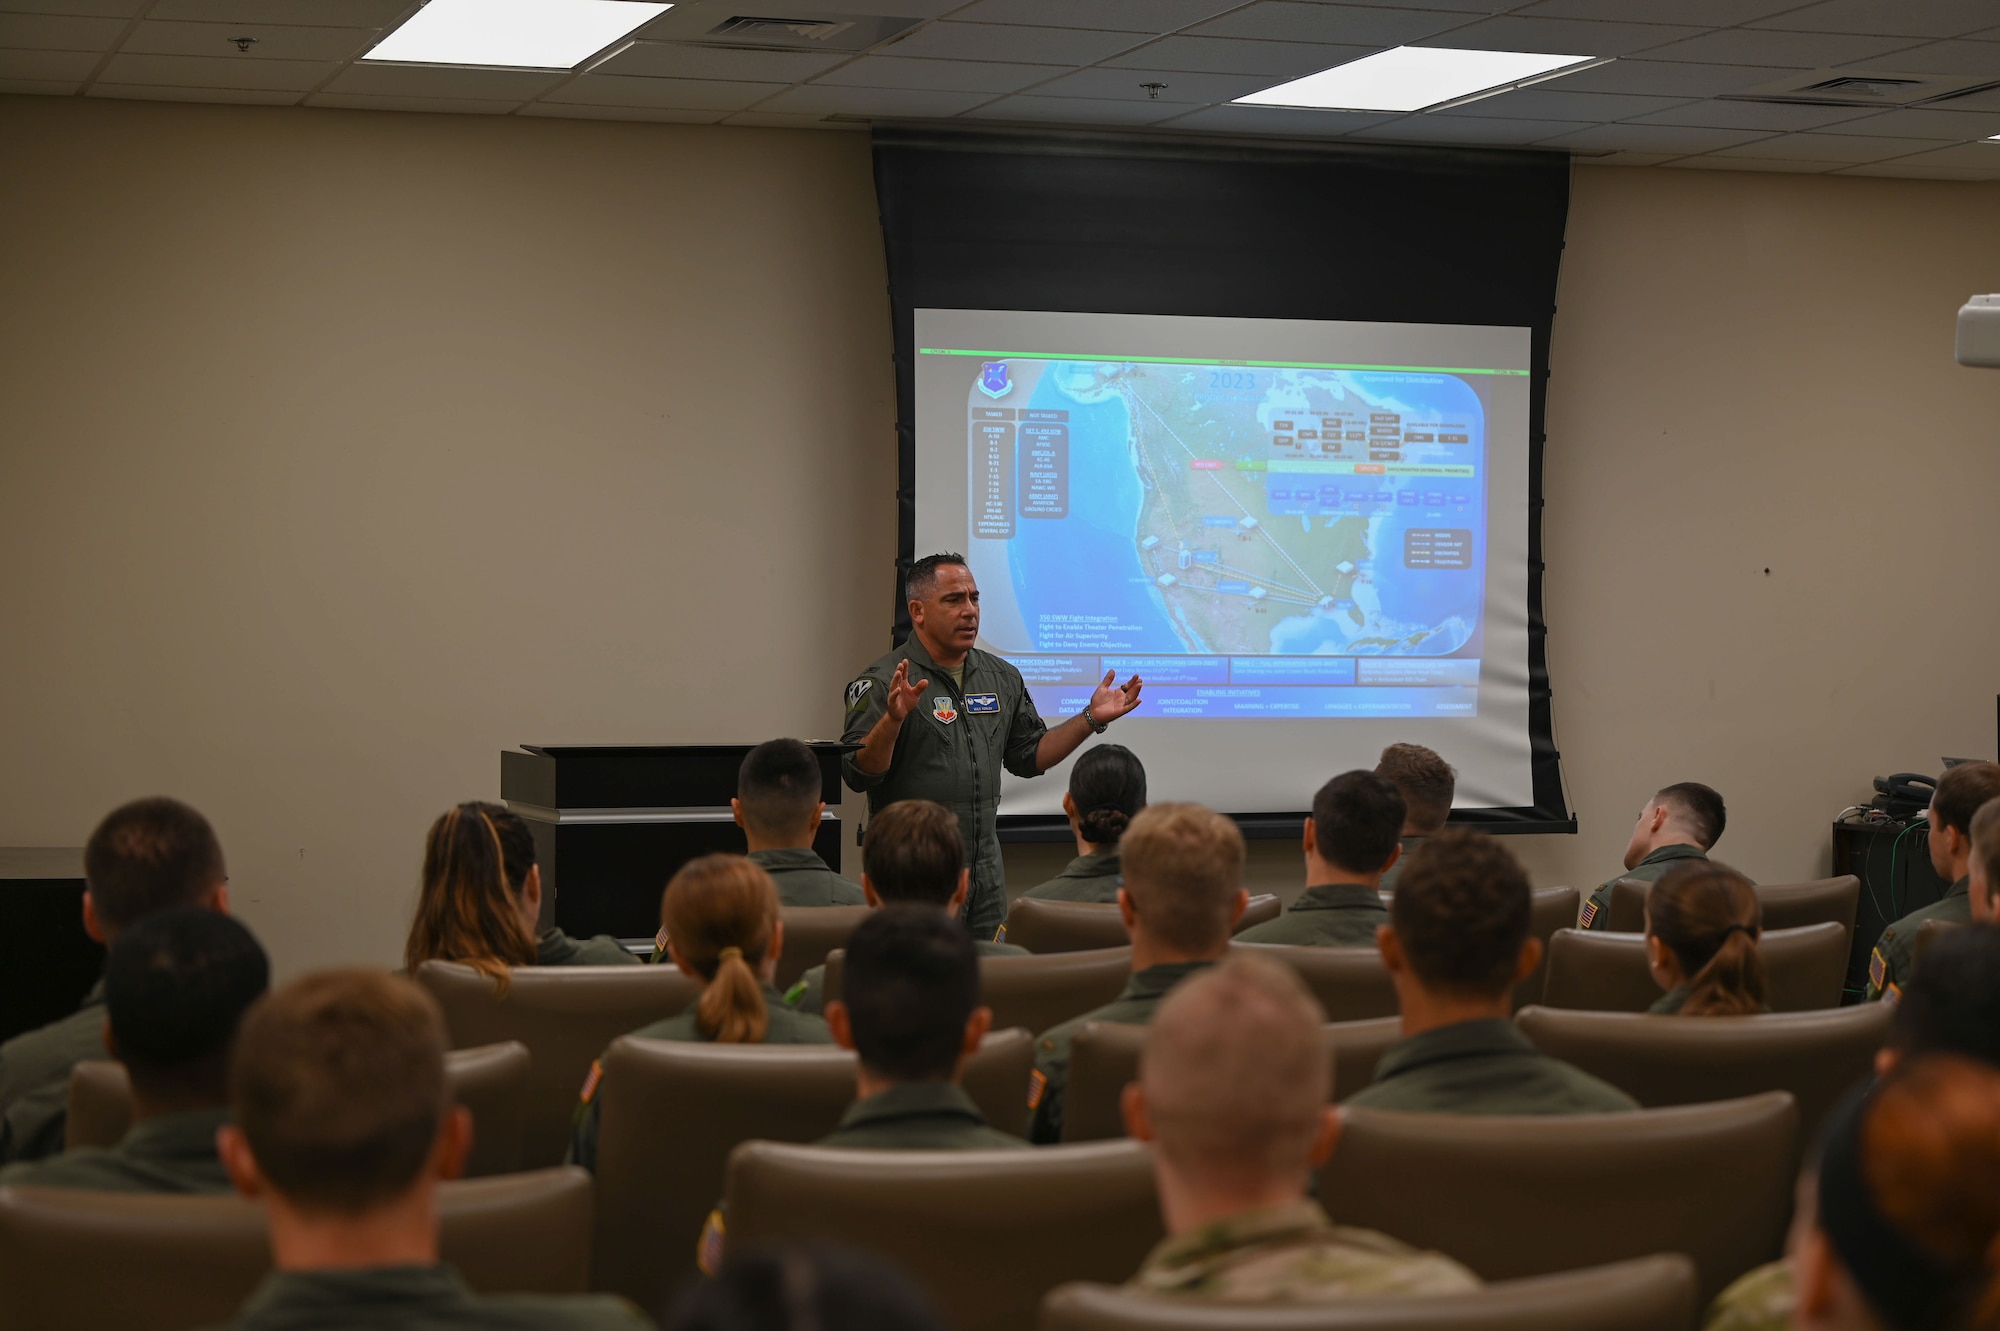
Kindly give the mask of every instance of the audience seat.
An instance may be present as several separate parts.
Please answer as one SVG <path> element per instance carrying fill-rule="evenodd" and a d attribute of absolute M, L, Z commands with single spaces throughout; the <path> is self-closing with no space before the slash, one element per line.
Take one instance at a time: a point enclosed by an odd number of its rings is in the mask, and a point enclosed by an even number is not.
<path fill-rule="evenodd" d="M 1248 951 L 1291 967 L 1314 993 L 1330 1022 L 1341 1023 L 1393 1016 L 1401 1011 L 1396 992 L 1378 951 L 1372 947 L 1332 947 L 1238 942 L 1231 945 L 1233 951 Z"/>
<path fill-rule="evenodd" d="M 1043 1302 L 1039 1331 L 1684 1331 L 1695 1322 L 1696 1270 L 1685 1256 L 1662 1254 L 1569 1273 L 1502 1282 L 1475 1293 L 1417 1297 L 1354 1297 L 1321 1303 L 1264 1305 L 1220 1304 L 1198 1299 L 1132 1292 L 1104 1285 L 1074 1284 L 1057 1288 Z"/>
<path fill-rule="evenodd" d="M 825 962 L 832 951 L 843 946 L 849 935 L 874 909 L 867 906 L 828 906 L 824 907 L 782 907 L 783 943 L 777 966 L 776 985 L 780 992 L 788 991 L 806 971 Z"/>
<path fill-rule="evenodd" d="M 414 977 L 434 994 L 442 1007 L 454 1047 L 462 1048 L 519 1040 L 530 1052 L 521 1162 L 528 1169 L 559 1165 L 566 1156 L 579 1094 L 591 1064 L 615 1038 L 685 1010 L 699 995 L 702 985 L 670 965 L 523 968 L 513 971 L 506 993 L 499 993 L 491 979 L 462 964 L 431 961 L 419 966 Z"/>
<path fill-rule="evenodd" d="M 834 1046 L 751 1046 L 645 1040 L 629 1037 L 615 1041 L 605 1059 L 597 1172 L 595 1284 L 655 1311 L 694 1272 L 696 1247 L 704 1221 L 722 1194 L 724 1164 L 732 1147 L 751 1138 L 807 1143 L 831 1133 L 855 1097 L 855 1056 Z M 995 1126 L 1018 1135 L 1025 1133 L 1027 1084 L 1033 1061 L 1034 1036 L 1025 1030 L 993 1031 L 965 1068 L 964 1087 Z"/>
<path fill-rule="evenodd" d="M 1644 935 L 1563 929 L 1551 940 L 1547 979 L 1542 1001 L 1545 1006 L 1609 1011 L 1644 1012 L 1663 995 L 1647 968 Z M 1818 1010 L 1839 1005 L 1848 961 L 1849 932 L 1837 923 L 1825 922 L 1815 925 L 1765 932 L 1758 941 L 1767 976 L 1767 1003 L 1774 1012 Z"/>
<path fill-rule="evenodd" d="M 1851 874 L 1836 877 L 1788 884 L 1762 884 L 1755 889 L 1763 910 L 1763 928 L 1767 931 L 1800 927 L 1832 921 L 1851 933 L 1855 920 L 1860 887 L 1859 879 Z M 1607 929 L 1616 932 L 1642 932 L 1644 928 L 1644 904 L 1651 882 L 1623 877 L 1615 883 L 1606 911 Z"/>
<path fill-rule="evenodd" d="M 1574 887 L 1557 886 L 1537 889 L 1532 893 L 1530 933 L 1543 944 L 1543 956 L 1536 969 L 1517 984 L 1512 1003 L 1516 1009 L 1540 1002 L 1547 973 L 1549 944 L 1558 930 L 1575 926 L 1581 907 L 1581 893 Z"/>
<path fill-rule="evenodd" d="M 229 1320 L 270 1267 L 262 1207 L 232 1196 L 172 1196 L 0 1187 L 0 1331 L 100 1331 L 107 1327 L 143 1327 L 150 1331 L 183 1331 Z M 479 1292 L 581 1293 L 589 1287 L 592 1182 L 586 1171 L 564 1168 L 446 1184 L 440 1191 L 441 1253 Z"/>
<path fill-rule="evenodd" d="M 1162 1236 L 1150 1160 L 1138 1142 L 1124 1141 L 1040 1148 L 1032 1152 L 859 1152 L 761 1142 L 749 1142 L 733 1151 L 726 1169 L 730 1247 L 779 1240 L 833 1242 L 862 1247 L 896 1264 L 917 1282 L 951 1331 L 1016 1331 L 1033 1325 L 1040 1302 L 1049 1290 L 1069 1280 L 1119 1281 L 1128 1277 Z"/>
<path fill-rule="evenodd" d="M 1721 1103 L 1590 1115 L 1474 1118 L 1348 1108 L 1334 1157 L 1320 1170 L 1318 1196 L 1336 1222 L 1376 1229 L 1416 1246 L 1446 1252 L 1489 1280 L 1506 1280 L 1578 1269 L 1664 1251 L 1691 1256 L 1700 1272 L 1699 1306 L 1704 1307 L 1730 1280 L 1779 1255 L 1791 1211 L 1799 1151 L 1797 1107 L 1790 1094 L 1775 1092 Z"/>
<path fill-rule="evenodd" d="M 1818 1011 L 1737 1017 L 1650 1017 L 1636 1014 L 1529 1007 L 1516 1016 L 1519 1026 L 1537 1047 L 1623 1089 L 1647 1107 L 1702 1103 L 1780 1090 L 1792 1093 L 1799 1108 L 1802 1142 L 1813 1142 L 1821 1121 L 1843 1094 L 1872 1073 L 1875 1054 L 1887 1037 L 1893 1009 L 1879 1002 Z"/>
<path fill-rule="evenodd" d="M 980 959 L 982 1000 L 993 1012 L 992 1029 L 1019 1027 L 1039 1033 L 1116 1000 L 1130 978 L 1130 947 L 1122 947 L 1024 956 L 987 956 Z M 839 997 L 845 949 L 837 949 L 827 958 L 824 997 L 829 1000 Z"/>
<path fill-rule="evenodd" d="M 1072 902 L 1023 897 L 1014 900 L 1005 924 L 1005 941 L 1039 954 L 1105 949 L 1127 946 L 1130 940 L 1116 903 Z M 1271 893 L 1251 896 L 1234 930 L 1236 933 L 1276 918 L 1282 913 L 1281 899 Z"/>

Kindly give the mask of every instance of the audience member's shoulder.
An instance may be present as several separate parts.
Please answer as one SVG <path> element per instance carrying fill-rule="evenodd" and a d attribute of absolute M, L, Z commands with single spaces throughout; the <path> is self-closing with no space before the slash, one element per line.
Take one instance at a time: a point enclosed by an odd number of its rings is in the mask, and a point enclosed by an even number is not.
<path fill-rule="evenodd" d="M 654 1324 L 624 1298 L 612 1295 L 543 1296 L 513 1295 L 488 1297 L 477 1300 L 479 1312 L 491 1319 L 471 1322 L 467 1326 L 491 1327 L 498 1331 L 626 1331 L 631 1328 L 653 1329 Z"/>
<path fill-rule="evenodd" d="M 100 1001 L 88 1003 L 73 1014 L 16 1036 L 0 1045 L 0 1103 L 57 1075 L 66 1078 L 69 1070 L 79 1061 L 106 1056 L 103 1035 L 107 1013 Z"/>

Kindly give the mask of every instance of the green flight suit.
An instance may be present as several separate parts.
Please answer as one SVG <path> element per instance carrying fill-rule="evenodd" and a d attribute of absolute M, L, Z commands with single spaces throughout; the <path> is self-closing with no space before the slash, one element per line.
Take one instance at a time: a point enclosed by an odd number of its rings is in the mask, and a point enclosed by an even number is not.
<path fill-rule="evenodd" d="M 621 1297 L 608 1294 L 476 1296 L 452 1267 L 441 1265 L 272 1273 L 263 1280 L 234 1320 L 215 1331 L 322 1331 L 366 1327 L 373 1331 L 654 1331 L 654 1323 Z"/>
<path fill-rule="evenodd" d="M 1025 892 L 1022 896 L 1044 900 L 1095 903 L 1114 903 L 1123 881 L 1120 854 L 1113 850 L 1075 857 L 1057 877 Z"/>
<path fill-rule="evenodd" d="M 1683 843 L 1659 847 L 1630 869 L 1605 882 L 1591 894 L 1584 904 L 1580 916 L 1580 926 L 1585 929 L 1608 930 L 1608 923 L 1602 917 L 1608 905 L 1614 884 L 1621 878 L 1629 878 L 1650 882 L 1656 881 L 1684 860 L 1707 858 L 1706 852 L 1695 846 Z"/>
<path fill-rule="evenodd" d="M 1378 928 L 1389 923 L 1389 914 L 1377 890 L 1364 884 L 1343 883 L 1307 887 L 1283 915 L 1237 934 L 1235 941 L 1247 943 L 1345 947 L 1374 947 Z"/>
<path fill-rule="evenodd" d="M 1972 922 L 1968 877 L 1962 877 L 1951 885 L 1942 899 L 1902 917 L 1883 931 L 1871 955 L 1866 998 L 1872 1001 L 1889 994 L 1900 996 L 1901 984 L 1907 980 L 1913 961 L 1918 928 L 1928 920 L 1941 920 L 1960 925 Z"/>
<path fill-rule="evenodd" d="M 1060 1142 L 1063 1119 L 1063 1104 L 1074 1036 L 1088 1022 L 1106 1022 L 1146 1026 L 1161 1002 L 1173 987 L 1188 976 L 1215 964 L 1211 960 L 1155 965 L 1132 975 L 1120 996 L 1111 1003 L 1047 1030 L 1037 1041 L 1035 1064 L 1030 1080 L 1029 1107 L 1033 1113 L 1029 1139 L 1039 1145 Z"/>
<path fill-rule="evenodd" d="M 906 1082 L 854 1103 L 846 1111 L 836 1131 L 816 1143 L 821 1146 L 868 1149 L 949 1150 L 1029 1149 L 1027 1141 L 992 1128 L 967 1093 L 953 1082 Z"/>
<path fill-rule="evenodd" d="M 845 781 L 852 790 L 866 793 L 870 815 L 899 800 L 928 798 L 952 810 L 959 818 L 972 876 L 966 919 L 976 938 L 993 938 L 1004 920 L 1007 908 L 1004 865 L 995 822 L 1003 770 L 1024 778 L 1038 776 L 1037 749 L 1046 729 L 1019 671 L 1000 657 L 974 648 L 963 662 L 963 689 L 937 666 L 914 631 L 901 647 L 881 657 L 847 687 L 843 741 L 859 744 L 885 713 L 889 685 L 899 661 L 909 660 L 908 683 L 930 682 L 901 727 L 888 771 L 878 774 L 861 771 L 852 752 L 842 758 Z"/>
<path fill-rule="evenodd" d="M 747 857 L 765 869 L 776 885 L 781 905 L 798 907 L 857 906 L 868 904 L 861 886 L 836 873 L 810 847 L 751 851 Z"/>
<path fill-rule="evenodd" d="M 1542 1054 L 1509 1019 L 1489 1018 L 1456 1023 L 1399 1041 L 1381 1056 L 1372 1084 L 1344 1100 L 1345 1107 L 1427 1113 L 1482 1115 L 1544 1115 L 1628 1111 L 1641 1107 L 1626 1093 L 1566 1063 Z"/>
<path fill-rule="evenodd" d="M 86 995 L 78 1012 L 0 1044 L 0 1164 L 47 1158 L 62 1151 L 66 1127 L 68 1086 L 71 1070 L 79 1062 L 106 1057 L 104 987 L 101 979 Z"/>
<path fill-rule="evenodd" d="M 1380 881 L 1380 889 L 1384 892 L 1394 892 L 1396 884 L 1412 853 L 1428 839 L 1426 836 L 1412 835 L 1400 838 L 1401 856 L 1383 874 Z"/>
<path fill-rule="evenodd" d="M 818 1014 L 824 1011 L 824 987 L 826 968 L 822 963 L 803 972 L 800 978 L 783 996 L 783 1001 L 799 1013 Z M 975 947 L 979 956 L 1029 956 L 1028 950 L 1019 946 L 986 939 L 975 939 Z"/>
<path fill-rule="evenodd" d="M 23 1162 L 0 1168 L 0 1186 L 21 1185 L 132 1193 L 229 1193 L 233 1187 L 217 1152 L 216 1131 L 230 1120 L 228 1108 L 220 1107 L 158 1116 L 136 1123 L 116 1146 L 108 1148 L 78 1148 L 38 1162 Z"/>
<path fill-rule="evenodd" d="M 1292 1203 L 1247 1211 L 1161 1241 L 1125 1287 L 1138 1291 L 1232 1303 L 1287 1304 L 1329 1302 L 1353 1297 L 1456 1294 L 1479 1289 L 1480 1279 L 1457 1262 L 1439 1253 L 1419 1250 L 1373 1230 L 1334 1225 L 1316 1202 L 1304 1199 Z"/>
<path fill-rule="evenodd" d="M 1691 993 L 1691 986 L 1685 983 L 1674 987 L 1648 1008 L 1648 1015 L 1682 1015 L 1684 1007 Z M 1760 1010 L 1769 1013 L 1768 1005 Z"/>
<path fill-rule="evenodd" d="M 552 928 L 539 936 L 537 962 L 539 966 L 590 966 L 644 964 L 644 959 L 630 952 L 615 938 L 608 935 L 597 935 L 585 940 L 574 939 L 559 928 Z"/>

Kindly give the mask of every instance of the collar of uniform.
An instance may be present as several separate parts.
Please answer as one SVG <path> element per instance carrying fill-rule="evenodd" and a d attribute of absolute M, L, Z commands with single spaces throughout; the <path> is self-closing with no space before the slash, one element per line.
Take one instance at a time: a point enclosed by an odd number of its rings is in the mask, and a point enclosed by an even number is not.
<path fill-rule="evenodd" d="M 1706 852 L 1699 847 L 1685 843 L 1676 843 L 1657 848 L 1642 859 L 1634 868 L 1668 862 L 1681 859 L 1707 859 Z"/>
<path fill-rule="evenodd" d="M 942 666 L 937 663 L 924 645 L 919 635 L 913 629 L 903 645 L 903 652 L 911 662 L 950 685 L 950 677 Z M 965 691 L 972 691 L 971 681 L 979 667 L 980 651 L 975 648 L 969 650 L 960 667 Z"/>
<path fill-rule="evenodd" d="M 1378 889 L 1357 883 L 1338 883 L 1312 886 L 1306 888 L 1288 909 L 1292 911 L 1361 908 L 1373 910 L 1386 910 Z"/>
<path fill-rule="evenodd" d="M 1688 984 L 1684 983 L 1670 989 L 1648 1009 L 1648 1015 L 1680 1015 L 1691 991 Z"/>
<path fill-rule="evenodd" d="M 907 1118 L 962 1117 L 984 1127 L 987 1121 L 976 1105 L 962 1088 L 952 1082 L 928 1081 L 902 1083 L 852 1104 L 844 1114 L 839 1126 L 843 1130 L 862 1125 Z"/>
<path fill-rule="evenodd" d="M 1073 858 L 1059 876 L 1071 879 L 1084 879 L 1116 875 L 1121 872 L 1120 852 L 1114 850 L 1084 855 Z"/>
<path fill-rule="evenodd" d="M 812 848 L 780 848 L 754 851 L 749 853 L 748 858 L 770 872 L 779 872 L 801 870 L 826 870 L 827 866 Z"/>
<path fill-rule="evenodd" d="M 1162 996 L 1183 979 L 1196 972 L 1213 966 L 1215 962 L 1210 960 L 1158 964 L 1133 974 L 1119 999 L 1150 998 Z"/>
<path fill-rule="evenodd" d="M 1248 1246 L 1279 1239 L 1303 1236 L 1333 1228 L 1330 1220 L 1318 1203 L 1304 1198 L 1278 1206 L 1256 1209 L 1218 1220 L 1162 1241 L 1145 1259 L 1141 1271 L 1168 1273 L 1202 1264 Z"/>
<path fill-rule="evenodd" d="M 274 1272 L 263 1281 L 244 1306 L 242 1316 L 251 1321 L 260 1313 L 320 1309 L 352 1311 L 358 1305 L 375 1308 L 424 1306 L 447 1307 L 470 1305 L 471 1292 L 454 1269 L 442 1264 L 430 1266 L 404 1266 L 343 1270 Z"/>
<path fill-rule="evenodd" d="M 211 1160 L 217 1157 L 216 1130 L 231 1121 L 228 1107 L 215 1107 L 153 1117 L 133 1125 L 118 1146 L 119 1151 L 128 1157 L 165 1161 L 194 1161 Z"/>
<path fill-rule="evenodd" d="M 1950 886 L 1941 899 L 1946 900 L 1969 895 L 1969 875 L 1959 879 Z"/>
<path fill-rule="evenodd" d="M 560 965 L 578 950 L 578 944 L 558 927 L 552 927 L 537 937 L 537 964 L 543 966 Z"/>
<path fill-rule="evenodd" d="M 1410 1037 L 1394 1045 L 1382 1055 L 1373 1078 L 1377 1083 L 1421 1067 L 1457 1059 L 1498 1055 L 1539 1057 L 1539 1052 L 1510 1019 L 1488 1018 L 1455 1023 Z"/>

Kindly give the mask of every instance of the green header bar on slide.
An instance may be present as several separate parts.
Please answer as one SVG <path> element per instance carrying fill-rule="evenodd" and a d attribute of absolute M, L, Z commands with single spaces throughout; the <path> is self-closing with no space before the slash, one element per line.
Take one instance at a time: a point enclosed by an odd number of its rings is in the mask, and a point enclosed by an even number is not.
<path fill-rule="evenodd" d="M 1529 370 L 1468 367 L 1455 367 L 1222 359 L 1210 357 L 1121 356 L 945 348 L 919 348 L 918 355 L 977 357 L 990 360 L 1015 359 L 1197 365 L 1202 366 L 1307 369 L 1349 371 L 1434 373 L 1469 375 L 1528 376 Z"/>
<path fill-rule="evenodd" d="M 1377 474 L 1396 476 L 1470 477 L 1476 474 L 1474 466 L 1462 464 L 1385 463 L 1375 464 L 1325 459 L 1288 459 L 1254 460 L 1238 459 L 1233 464 L 1235 470 L 1281 474 L 1334 474 L 1338 475 Z"/>

